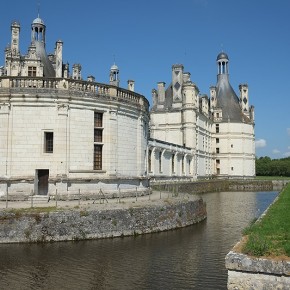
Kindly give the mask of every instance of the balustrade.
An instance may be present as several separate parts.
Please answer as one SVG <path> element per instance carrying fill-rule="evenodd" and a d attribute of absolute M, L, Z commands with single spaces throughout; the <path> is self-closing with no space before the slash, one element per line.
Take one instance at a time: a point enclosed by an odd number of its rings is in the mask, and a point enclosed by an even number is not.
<path fill-rule="evenodd" d="M 0 79 L 0 85 L 1 91 L 11 90 L 18 89 L 22 91 L 26 89 L 29 90 L 33 88 L 36 89 L 54 89 L 59 90 L 70 91 L 73 93 L 81 93 L 80 96 L 86 95 L 86 96 L 94 94 L 93 95 L 112 98 L 112 97 L 137 104 L 145 104 L 147 100 L 143 96 L 128 90 L 113 86 L 94 82 L 90 82 L 79 80 L 68 79 L 50 78 L 52 79 L 47 78 L 35 77 L 1 76 Z M 147 103 L 148 107 L 149 105 L 148 101 Z"/>

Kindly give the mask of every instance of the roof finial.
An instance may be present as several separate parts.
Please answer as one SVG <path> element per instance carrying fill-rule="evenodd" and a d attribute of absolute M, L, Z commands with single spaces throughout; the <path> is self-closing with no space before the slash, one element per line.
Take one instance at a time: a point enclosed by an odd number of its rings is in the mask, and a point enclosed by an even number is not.
<path fill-rule="evenodd" d="M 37 4 L 38 18 L 40 17 L 40 0 L 38 0 Z"/>
<path fill-rule="evenodd" d="M 221 51 L 224 52 L 223 47 L 223 43 L 221 43 Z"/>

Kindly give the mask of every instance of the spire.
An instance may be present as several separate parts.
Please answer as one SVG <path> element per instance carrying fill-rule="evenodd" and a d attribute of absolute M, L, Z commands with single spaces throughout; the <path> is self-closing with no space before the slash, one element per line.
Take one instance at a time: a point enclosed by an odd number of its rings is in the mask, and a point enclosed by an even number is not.
<path fill-rule="evenodd" d="M 237 96 L 235 92 L 230 84 L 228 75 L 229 71 L 228 67 L 229 63 L 229 59 L 227 54 L 224 51 L 218 54 L 216 61 L 217 61 L 218 69 L 217 81 L 216 90 L 216 95 L 217 107 L 222 109 L 222 120 L 225 121 L 238 122 L 242 122 L 243 118 L 240 106 L 239 98 Z"/>
<path fill-rule="evenodd" d="M 40 0 L 39 0 L 37 4 L 37 10 L 38 18 L 40 18 L 39 14 L 40 16 Z"/>

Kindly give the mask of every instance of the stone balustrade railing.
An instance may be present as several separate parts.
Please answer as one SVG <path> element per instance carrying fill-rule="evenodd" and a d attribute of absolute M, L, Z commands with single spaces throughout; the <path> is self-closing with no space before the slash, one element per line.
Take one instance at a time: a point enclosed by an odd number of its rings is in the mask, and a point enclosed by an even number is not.
<path fill-rule="evenodd" d="M 149 103 L 147 99 L 143 96 L 137 93 L 118 87 L 106 84 L 94 82 L 79 80 L 60 78 L 50 78 L 34 77 L 4 76 L 0 76 L 0 94 L 3 93 L 24 92 L 26 91 L 31 92 L 31 89 L 37 90 L 38 93 L 44 92 L 48 90 L 61 90 L 66 91 L 75 95 L 76 93 L 79 97 L 90 96 L 99 96 L 106 97 L 109 99 L 119 99 L 124 101 L 141 105 L 149 108 Z"/>

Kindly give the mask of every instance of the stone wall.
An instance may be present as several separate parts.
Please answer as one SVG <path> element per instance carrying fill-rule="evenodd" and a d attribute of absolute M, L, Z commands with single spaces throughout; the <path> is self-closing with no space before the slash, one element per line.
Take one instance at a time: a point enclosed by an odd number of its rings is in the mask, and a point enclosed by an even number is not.
<path fill-rule="evenodd" d="M 206 218 L 206 204 L 200 199 L 188 197 L 188 199 L 176 199 L 155 201 L 142 206 L 138 205 L 117 204 L 93 205 L 90 207 L 81 208 L 52 210 L 44 212 L 40 212 L 36 210 L 12 210 L 8 211 L 4 210 L 0 212 L 0 243 L 35 242 L 40 242 L 61 241 L 91 239 L 135 235 L 169 230 L 187 226 L 201 221 Z"/>
<path fill-rule="evenodd" d="M 249 257 L 249 256 L 231 251 L 226 257 L 225 263 L 228 270 L 228 290 L 249 289 L 277 289 L 281 290 L 285 289 L 289 289 L 290 281 L 290 260 L 277 260 L 279 259 L 272 260 L 268 259 L 260 258 Z"/>
<path fill-rule="evenodd" d="M 159 181 L 151 182 L 152 188 L 156 190 L 167 190 L 177 192 L 187 193 L 192 194 L 192 193 L 197 194 L 209 192 L 230 191 L 263 191 L 280 190 L 290 181 L 284 180 L 279 181 L 263 180 L 230 180 L 216 180 L 206 180 L 193 182 L 179 181 L 175 181 L 170 182 L 166 181 Z"/>

